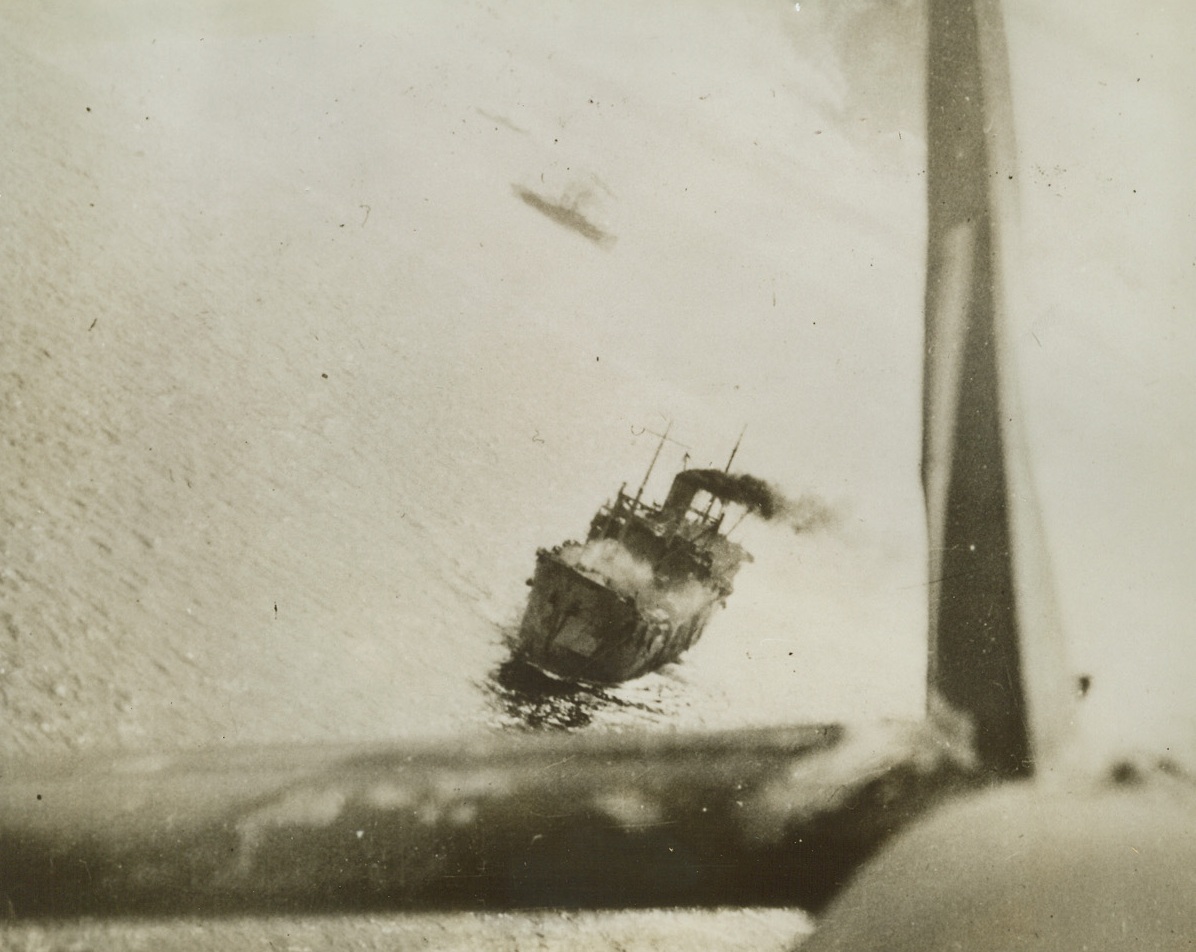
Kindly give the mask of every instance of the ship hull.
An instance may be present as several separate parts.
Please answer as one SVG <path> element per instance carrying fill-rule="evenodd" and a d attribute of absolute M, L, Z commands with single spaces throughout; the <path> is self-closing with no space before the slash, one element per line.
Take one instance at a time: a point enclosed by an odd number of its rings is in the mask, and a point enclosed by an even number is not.
<path fill-rule="evenodd" d="M 566 680 L 607 685 L 634 679 L 675 660 L 697 641 L 720 600 L 716 597 L 679 618 L 659 609 L 645 609 L 638 599 L 617 591 L 601 577 L 563 559 L 557 551 L 539 550 L 536 569 L 530 582 L 531 592 L 519 632 L 517 650 L 523 659 L 547 673 Z"/>

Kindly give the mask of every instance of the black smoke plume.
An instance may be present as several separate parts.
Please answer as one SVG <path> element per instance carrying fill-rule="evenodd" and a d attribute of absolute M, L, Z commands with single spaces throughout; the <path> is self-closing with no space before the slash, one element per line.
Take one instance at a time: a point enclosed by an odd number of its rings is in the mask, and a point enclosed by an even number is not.
<path fill-rule="evenodd" d="M 834 511 L 817 498 L 807 495 L 792 499 L 771 483 L 749 474 L 735 474 L 713 469 L 685 470 L 675 478 L 665 508 L 688 507 L 697 491 L 705 491 L 727 503 L 738 504 L 765 521 L 784 523 L 798 533 L 828 527 L 837 520 Z"/>

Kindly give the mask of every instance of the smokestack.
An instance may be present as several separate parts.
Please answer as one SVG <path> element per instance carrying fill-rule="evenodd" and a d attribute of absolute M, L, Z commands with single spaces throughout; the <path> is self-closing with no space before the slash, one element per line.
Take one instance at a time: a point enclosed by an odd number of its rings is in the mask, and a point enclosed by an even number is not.
<path fill-rule="evenodd" d="M 806 495 L 794 501 L 772 484 L 749 474 L 735 474 L 713 469 L 697 469 L 680 472 L 676 477 L 662 509 L 672 518 L 680 519 L 689 508 L 697 491 L 705 491 L 727 503 L 738 504 L 765 521 L 782 521 L 798 532 L 830 525 L 834 520 L 834 513 L 819 500 Z"/>

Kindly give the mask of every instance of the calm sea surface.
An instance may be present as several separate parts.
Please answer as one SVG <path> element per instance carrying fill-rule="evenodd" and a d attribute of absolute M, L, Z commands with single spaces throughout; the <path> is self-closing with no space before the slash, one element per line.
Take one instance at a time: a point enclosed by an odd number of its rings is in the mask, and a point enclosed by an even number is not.
<path fill-rule="evenodd" d="M 30 9 L 11 13 L 3 104 L 13 142 L 4 160 L 4 317 L 0 330 L 0 751 L 166 747 L 301 740 L 387 739 L 511 729 L 685 729 L 917 712 L 921 698 L 925 590 L 917 477 L 923 160 L 915 32 L 865 71 L 839 18 L 794 22 L 788 9 L 620 16 L 537 32 L 514 4 L 419 20 L 336 21 L 296 32 L 239 17 L 200 23 L 180 8 L 158 20 L 91 11 L 76 24 Z M 827 503 L 839 516 L 834 529 L 801 537 L 745 522 L 736 535 L 755 555 L 728 606 L 681 664 L 617 689 L 560 694 L 500 675 L 538 547 L 577 537 L 621 483 L 637 484 L 669 420 L 674 437 L 647 492 L 659 498 L 679 466 L 721 466 L 746 424 L 736 467 Z M 889 36 L 903 21 L 865 3 L 856 14 Z M 676 46 L 639 49 L 632 40 L 665 25 Z M 876 129 L 835 118 L 847 106 L 873 110 Z"/>
<path fill-rule="evenodd" d="M 705 728 L 898 710 L 917 679 L 917 642 L 884 639 L 884 601 L 895 597 L 914 618 L 918 585 L 897 586 L 902 569 L 837 528 L 803 537 L 760 524 L 736 530 L 758 559 L 742 571 L 737 593 L 684 662 L 617 689 L 570 692 L 511 675 L 506 642 L 519 619 L 536 548 L 583 534 L 593 511 L 623 480 L 639 480 L 655 441 L 619 414 L 644 398 L 614 374 L 579 399 L 539 406 L 528 382 L 576 397 L 575 369 L 528 349 L 476 354 L 447 331 L 425 349 L 391 331 L 385 317 L 349 333 L 313 315 L 277 317 L 251 328 L 241 315 L 131 318 L 115 309 L 85 310 L 48 324 L 27 320 L 11 338 L 24 357 L 7 368 L 7 453 L 5 461 L 2 675 L 6 749 L 168 746 L 315 739 L 396 738 L 497 728 Z M 876 672 L 875 651 L 906 658 L 905 680 Z M 878 571 L 886 586 L 868 588 L 868 571 Z"/>

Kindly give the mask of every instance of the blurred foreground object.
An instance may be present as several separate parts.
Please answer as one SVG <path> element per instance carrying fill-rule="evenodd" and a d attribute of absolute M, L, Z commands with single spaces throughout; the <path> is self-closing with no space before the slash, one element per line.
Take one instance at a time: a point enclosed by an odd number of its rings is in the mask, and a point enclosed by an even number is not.
<path fill-rule="evenodd" d="M 1166 773 L 1144 776 L 1127 767 L 1120 776 L 1082 788 L 1045 789 L 1039 784 L 1017 784 L 943 808 L 904 835 L 861 873 L 802 951 L 916 949 L 925 952 L 959 949 L 1191 949 L 1196 907 L 1196 786 Z"/>
<path fill-rule="evenodd" d="M 830 726 L 698 736 L 539 736 L 430 747 L 340 749 L 288 748 L 47 762 L 7 767 L 0 791 L 0 891 L 12 916 L 346 911 L 380 909 L 794 905 L 816 910 L 840 889 L 854 868 L 897 828 L 971 779 L 949 749 L 922 726 L 897 724 L 856 733 Z"/>
<path fill-rule="evenodd" d="M 1016 227 L 1014 148 L 1007 57 L 999 5 L 993 0 L 932 0 L 929 6 L 928 87 L 928 247 L 924 400 L 923 471 L 930 544 L 930 624 L 928 690 L 932 716 L 962 717 L 973 734 L 974 748 L 982 769 L 1001 776 L 1025 775 L 1050 759 L 1058 749 L 1069 722 L 1070 685 L 1033 489 L 1030 480 L 1007 338 L 1006 315 L 1016 298 L 1011 246 Z"/>
<path fill-rule="evenodd" d="M 932 0 L 929 102 L 931 138 L 926 474 L 937 597 L 932 601 L 931 689 L 942 708 L 963 714 L 976 730 L 976 753 L 988 769 L 1036 777 L 970 797 L 934 812 L 892 842 L 838 898 L 802 950 L 1093 949 L 1191 949 L 1196 906 L 1196 785 L 1159 740 L 1158 752 L 1096 767 L 1089 751 L 1068 749 L 1068 702 L 1091 685 L 1086 677 L 1070 692 L 1061 659 L 1063 638 L 1050 602 L 1025 472 L 1018 464 L 1020 445 L 1011 435 L 1010 389 L 1000 363 L 1002 302 L 1009 300 L 1009 261 L 1002 262 L 1001 219 L 1009 224 L 1008 192 L 1016 174 L 1006 151 L 1011 146 L 1003 32 L 997 0 Z M 1026 688 L 1007 708 L 998 681 L 1021 676 Z M 964 356 L 943 361 L 942 347 Z"/>

